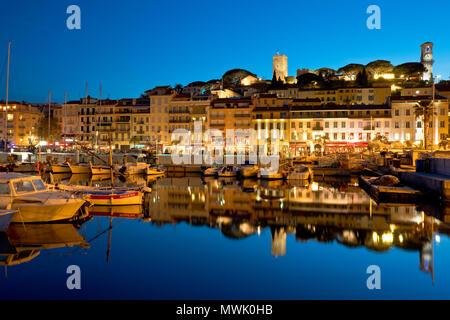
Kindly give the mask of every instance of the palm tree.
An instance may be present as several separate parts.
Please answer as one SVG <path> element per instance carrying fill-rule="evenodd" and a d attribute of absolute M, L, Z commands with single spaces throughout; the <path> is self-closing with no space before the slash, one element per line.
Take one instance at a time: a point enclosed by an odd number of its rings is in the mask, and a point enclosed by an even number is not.
<path fill-rule="evenodd" d="M 434 112 L 433 104 L 430 100 L 430 102 L 419 101 L 414 107 L 414 111 L 415 115 L 417 118 L 421 117 L 423 118 L 424 130 L 424 146 L 426 150 L 428 149 L 429 131 L 430 121 L 432 121 L 432 119 Z"/>

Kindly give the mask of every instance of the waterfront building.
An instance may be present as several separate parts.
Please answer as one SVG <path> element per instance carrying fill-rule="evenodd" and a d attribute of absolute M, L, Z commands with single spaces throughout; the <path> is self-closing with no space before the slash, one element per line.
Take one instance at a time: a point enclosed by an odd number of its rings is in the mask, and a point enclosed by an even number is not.
<path fill-rule="evenodd" d="M 81 111 L 82 99 L 74 101 L 69 101 L 62 105 L 63 121 L 62 130 L 63 136 L 71 138 L 79 135 L 81 127 L 80 124 L 80 118 L 79 116 Z"/>
<path fill-rule="evenodd" d="M 8 101 L 7 118 L 7 128 L 8 142 L 13 144 L 22 146 L 35 145 L 39 142 L 38 128 L 42 114 L 39 109 L 39 107 L 23 102 Z M 5 102 L 0 102 L 1 107 L 0 128 L 0 134 L 3 138 L 5 128 L 4 117 L 4 113 L 6 109 Z"/>
<path fill-rule="evenodd" d="M 183 129 L 190 132 L 194 132 L 194 125 L 197 120 L 202 124 L 202 131 L 207 130 L 207 111 L 211 102 L 211 96 L 207 95 L 202 95 L 194 96 L 183 94 L 176 94 L 169 103 L 169 133 L 173 133 L 177 129 Z"/>
<path fill-rule="evenodd" d="M 392 97 L 392 121 L 391 140 L 402 142 L 410 141 L 412 143 L 418 143 L 424 139 L 424 126 L 422 117 L 417 117 L 415 111 L 415 107 L 419 103 L 423 103 L 428 104 L 432 103 L 433 97 L 431 96 L 416 96 L 414 97 L 406 96 L 400 97 Z M 434 101 L 434 114 L 429 124 L 429 140 L 434 146 L 438 145 L 440 141 L 446 139 L 448 132 L 448 99 L 442 96 L 437 95 Z"/>
<path fill-rule="evenodd" d="M 348 151 L 367 147 L 368 143 L 378 136 L 386 136 L 389 140 L 389 135 L 391 115 L 391 109 L 388 104 L 380 105 L 338 105 L 329 104 L 325 105 L 317 106 L 294 105 L 290 106 L 290 142 L 291 152 L 295 155 L 300 154 L 306 151 L 322 151 L 328 149 L 328 151 Z"/>
<path fill-rule="evenodd" d="M 80 100 L 79 109 L 80 110 L 79 115 L 79 122 L 80 126 L 78 138 L 80 142 L 86 145 L 91 145 L 89 146 L 95 145 L 95 118 L 96 110 L 98 99 L 89 96 Z"/>
<path fill-rule="evenodd" d="M 267 147 L 270 148 L 273 141 L 273 137 L 271 134 L 271 130 L 275 129 L 279 131 L 278 140 L 279 149 L 282 154 L 286 155 L 289 149 L 289 118 L 290 114 L 289 100 L 285 100 L 274 97 L 275 95 L 271 98 L 267 95 L 263 95 L 256 99 L 257 103 L 252 112 L 252 127 L 257 133 L 257 137 L 258 141 L 263 140 L 267 140 Z"/>
<path fill-rule="evenodd" d="M 171 88 L 171 86 L 159 86 L 145 92 L 150 97 L 150 111 L 151 115 L 150 124 L 150 142 L 155 145 L 158 151 L 163 151 L 165 146 L 171 145 L 171 135 L 169 132 L 169 105 L 172 98 L 176 95 L 176 91 Z"/>
<path fill-rule="evenodd" d="M 321 89 L 299 90 L 297 94 L 297 98 L 304 99 L 310 99 L 314 98 L 319 99 L 323 103 L 329 103 L 345 105 L 351 104 L 368 105 L 378 105 L 387 103 L 391 94 L 391 87 L 372 87 L 370 88 L 345 88 L 329 89 L 327 90 Z"/>
<path fill-rule="evenodd" d="M 95 115 L 93 118 L 95 126 L 95 146 L 102 147 L 109 147 L 109 141 L 111 138 L 111 144 L 113 148 L 115 145 L 114 140 L 114 136 L 113 132 L 115 127 L 114 123 L 115 117 L 114 118 L 115 107 L 118 102 L 117 100 L 103 99 L 105 100 L 98 100 L 95 109 Z"/>
<path fill-rule="evenodd" d="M 295 98 L 299 98 L 299 90 L 298 86 L 291 84 L 286 84 L 288 85 L 281 87 L 283 88 L 273 88 L 268 90 L 269 95 L 270 94 L 274 94 L 279 98 L 288 98 L 292 99 Z"/>

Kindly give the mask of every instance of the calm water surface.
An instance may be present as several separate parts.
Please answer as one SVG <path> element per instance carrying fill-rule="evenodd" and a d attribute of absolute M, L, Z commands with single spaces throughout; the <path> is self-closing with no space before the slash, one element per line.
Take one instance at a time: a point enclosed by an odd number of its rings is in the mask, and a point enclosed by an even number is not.
<path fill-rule="evenodd" d="M 6 234 L 1 235 L 0 297 L 14 299 L 223 299 L 378 299 L 450 299 L 450 230 L 441 209 L 408 205 L 377 205 L 359 188 L 355 180 L 340 180 L 296 185 L 278 182 L 264 183 L 250 180 L 242 183 L 231 180 L 203 180 L 199 177 L 164 178 L 149 180 L 135 176 L 131 181 L 115 181 L 124 185 L 152 185 L 153 191 L 147 197 L 145 206 L 107 207 L 94 207 L 89 210 L 94 219 L 80 225 L 62 224 L 12 225 Z M 366 268 L 377 264 L 381 269 L 381 290 L 368 290 Z M 68 265 L 78 265 L 81 269 L 81 290 L 67 290 Z M 95 185 L 108 185 L 108 180 L 91 181 L 86 177 L 54 176 L 59 182 Z"/>

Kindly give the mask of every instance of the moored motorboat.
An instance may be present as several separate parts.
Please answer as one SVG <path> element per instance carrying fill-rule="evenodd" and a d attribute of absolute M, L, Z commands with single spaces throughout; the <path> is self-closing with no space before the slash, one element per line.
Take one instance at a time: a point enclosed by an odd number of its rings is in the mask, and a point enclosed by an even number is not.
<path fill-rule="evenodd" d="M 91 170 L 89 164 L 74 164 L 68 163 L 69 168 L 70 167 L 72 174 L 82 174 L 91 173 Z"/>
<path fill-rule="evenodd" d="M 206 168 L 203 172 L 203 176 L 217 176 L 217 175 L 221 168 L 219 167 L 208 167 L 210 168 Z"/>
<path fill-rule="evenodd" d="M 245 165 L 240 168 L 240 177 L 245 178 L 243 179 L 252 178 L 256 178 L 258 175 L 259 171 L 259 167 L 255 165 Z"/>
<path fill-rule="evenodd" d="M 15 173 L 0 173 L 0 208 L 16 209 L 19 211 L 12 218 L 11 223 L 20 222 L 26 223 L 37 222 L 47 222 L 72 219 L 86 202 L 83 198 L 64 192 L 52 190 L 48 190 L 46 186 L 39 176 L 32 176 Z"/>
<path fill-rule="evenodd" d="M 221 168 L 218 172 L 218 177 L 228 178 L 235 177 L 237 176 L 238 172 L 237 168 L 231 165 L 229 165 Z"/>
<path fill-rule="evenodd" d="M 93 175 L 101 175 L 108 174 L 111 172 L 111 168 L 108 166 L 94 165 L 91 163 L 89 163 L 90 168 L 92 176 Z"/>
<path fill-rule="evenodd" d="M 304 166 L 296 166 L 290 169 L 287 176 L 288 181 L 289 180 L 310 180 L 313 178 L 313 174 L 312 170 L 308 167 Z"/>
<path fill-rule="evenodd" d="M 51 171 L 54 173 L 71 173 L 71 170 L 68 164 L 67 163 L 59 164 L 53 164 L 52 162 L 51 167 Z"/>
<path fill-rule="evenodd" d="M 36 164 L 34 163 L 18 163 L 20 164 L 16 164 L 13 169 L 13 172 L 36 172 Z"/>
<path fill-rule="evenodd" d="M 5 232 L 8 228 L 9 225 L 13 217 L 17 212 L 17 210 L 0 210 L 0 232 Z"/>
<path fill-rule="evenodd" d="M 146 170 L 146 174 L 149 175 L 161 175 L 165 174 L 166 170 L 166 169 L 161 167 L 155 166 L 151 166 L 153 167 L 148 167 Z"/>

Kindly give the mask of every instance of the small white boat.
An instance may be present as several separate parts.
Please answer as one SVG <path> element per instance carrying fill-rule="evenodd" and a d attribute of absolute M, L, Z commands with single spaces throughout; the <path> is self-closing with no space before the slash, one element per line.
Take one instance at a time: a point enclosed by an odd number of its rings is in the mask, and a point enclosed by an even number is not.
<path fill-rule="evenodd" d="M 229 165 L 231 166 L 225 166 L 221 168 L 218 172 L 218 177 L 226 177 L 224 178 L 232 177 L 236 177 L 238 173 L 238 171 L 236 168 L 236 167 Z"/>
<path fill-rule="evenodd" d="M 149 175 L 161 175 L 165 174 L 166 170 L 167 169 L 160 167 L 156 167 L 156 166 L 154 167 L 148 167 L 146 170 L 146 174 Z"/>
<path fill-rule="evenodd" d="M 86 202 L 84 199 L 62 191 L 48 190 L 46 186 L 39 176 L 33 176 L 16 173 L 0 173 L 0 208 L 13 209 L 18 210 L 18 213 L 14 215 L 11 221 L 13 223 L 20 223 L 47 222 L 63 220 L 68 220 L 74 217 L 78 211 Z"/>
<path fill-rule="evenodd" d="M 54 173 L 71 173 L 71 170 L 68 164 L 66 163 L 62 163 L 64 164 L 51 164 L 51 171 Z"/>
<path fill-rule="evenodd" d="M 72 174 L 80 174 L 91 173 L 91 170 L 89 164 L 79 164 L 75 165 L 75 164 L 68 163 L 69 168 L 70 167 Z"/>
<path fill-rule="evenodd" d="M 100 175 L 109 174 L 111 170 L 109 166 L 92 165 L 92 163 L 89 163 L 90 167 L 90 168 L 92 175 Z"/>
<path fill-rule="evenodd" d="M 245 165 L 240 168 L 240 176 L 245 179 L 246 178 L 256 178 L 258 175 L 259 171 L 259 167 L 255 165 Z"/>
<path fill-rule="evenodd" d="M 312 170 L 308 167 L 302 166 L 296 166 L 289 171 L 287 178 L 289 180 L 310 180 L 313 178 L 313 174 Z"/>
<path fill-rule="evenodd" d="M 203 172 L 203 176 L 217 176 L 217 175 L 221 168 L 219 167 L 212 167 L 205 169 Z"/>

